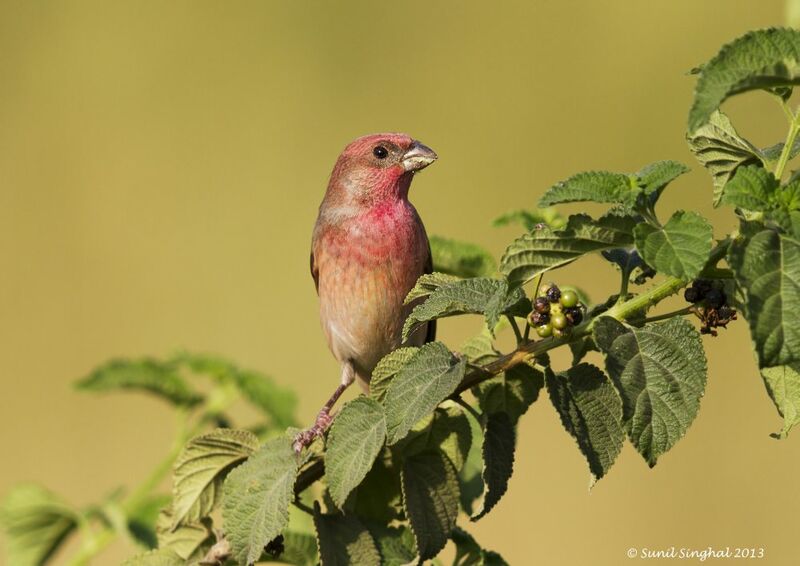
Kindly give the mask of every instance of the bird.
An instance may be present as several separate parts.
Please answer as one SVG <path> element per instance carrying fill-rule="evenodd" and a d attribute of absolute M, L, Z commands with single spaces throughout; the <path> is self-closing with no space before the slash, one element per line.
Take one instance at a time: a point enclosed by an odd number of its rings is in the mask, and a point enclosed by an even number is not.
<path fill-rule="evenodd" d="M 434 150 L 404 133 L 381 133 L 360 137 L 348 144 L 339 156 L 332 171 L 313 231 L 310 259 L 311 272 L 319 298 L 320 321 L 330 350 L 342 367 L 339 385 L 319 412 L 314 425 L 295 436 L 294 449 L 299 453 L 327 430 L 333 418 L 332 409 L 343 392 L 356 381 L 367 394 L 372 371 L 381 358 L 401 345 L 418 346 L 435 339 L 435 321 L 418 326 L 404 343 L 401 336 L 404 323 L 414 304 L 404 304 L 405 298 L 420 276 L 433 271 L 431 249 L 425 228 L 417 211 L 409 200 L 409 189 L 414 176 L 439 158 Z"/>

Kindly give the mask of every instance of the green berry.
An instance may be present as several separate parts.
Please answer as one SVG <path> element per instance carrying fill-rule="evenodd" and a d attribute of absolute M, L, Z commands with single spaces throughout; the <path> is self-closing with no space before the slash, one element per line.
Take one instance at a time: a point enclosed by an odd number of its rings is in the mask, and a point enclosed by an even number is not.
<path fill-rule="evenodd" d="M 551 323 L 554 328 L 559 329 L 563 329 L 569 326 L 569 322 L 566 316 L 562 313 L 556 313 L 551 316 Z"/>
<path fill-rule="evenodd" d="M 545 324 L 536 327 L 536 331 L 539 336 L 543 338 L 551 336 L 553 332 L 553 326 L 549 323 Z"/>
<path fill-rule="evenodd" d="M 576 292 L 571 290 L 566 290 L 561 293 L 560 301 L 561 305 L 565 307 L 570 308 L 577 306 L 579 301 L 578 296 Z"/>

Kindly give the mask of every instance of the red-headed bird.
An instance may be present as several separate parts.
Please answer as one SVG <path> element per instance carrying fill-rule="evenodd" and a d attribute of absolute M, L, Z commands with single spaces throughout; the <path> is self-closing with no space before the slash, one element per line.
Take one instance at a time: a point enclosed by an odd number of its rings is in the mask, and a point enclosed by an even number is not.
<path fill-rule="evenodd" d="M 297 435 L 294 449 L 299 451 L 324 432 L 331 420 L 331 409 L 344 390 L 356 380 L 367 392 L 373 369 L 383 356 L 401 345 L 403 325 L 412 307 L 404 304 L 404 299 L 421 275 L 432 271 L 431 251 L 424 226 L 415 208 L 407 199 L 413 175 L 437 159 L 437 155 L 428 147 L 404 134 L 386 133 L 360 137 L 346 147 L 335 163 L 313 232 L 311 255 L 311 271 L 320 300 L 320 317 L 330 350 L 342 366 L 340 385 L 323 407 L 313 427 Z M 416 328 L 406 345 L 420 345 L 435 338 L 435 322 Z"/>

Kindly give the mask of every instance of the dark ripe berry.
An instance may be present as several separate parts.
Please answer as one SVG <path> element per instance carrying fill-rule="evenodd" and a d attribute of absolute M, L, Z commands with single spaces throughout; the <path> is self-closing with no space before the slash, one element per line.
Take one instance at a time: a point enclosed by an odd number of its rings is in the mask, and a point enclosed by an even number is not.
<path fill-rule="evenodd" d="M 549 315 L 547 314 L 534 311 L 531 313 L 530 318 L 531 323 L 535 326 L 537 326 L 548 323 L 550 319 Z"/>
<path fill-rule="evenodd" d="M 552 283 L 545 283 L 540 286 L 538 292 L 538 296 L 542 297 L 546 297 L 549 290 L 553 285 Z"/>
<path fill-rule="evenodd" d="M 693 282 L 692 287 L 698 290 L 701 295 L 701 300 L 705 294 L 713 288 L 711 281 L 704 279 L 698 279 Z"/>
<path fill-rule="evenodd" d="M 579 301 L 578 296 L 576 292 L 571 290 L 566 290 L 561 293 L 560 301 L 562 305 L 567 308 L 571 308 L 577 306 Z"/>
<path fill-rule="evenodd" d="M 563 329 L 570 325 L 564 313 L 558 313 L 551 316 L 551 322 L 552 326 L 556 329 Z"/>
<path fill-rule="evenodd" d="M 580 324 L 583 319 L 583 314 L 581 309 L 577 307 L 564 309 L 564 313 L 571 325 L 575 326 Z"/>
<path fill-rule="evenodd" d="M 719 290 L 715 289 L 710 289 L 705 295 L 705 299 L 707 306 L 714 308 L 718 308 L 725 304 L 726 300 L 724 293 Z"/>
<path fill-rule="evenodd" d="M 684 290 L 684 297 L 687 302 L 694 304 L 700 302 L 702 299 L 702 294 L 698 288 L 691 287 Z"/>
<path fill-rule="evenodd" d="M 553 303 L 558 302 L 561 296 L 561 292 L 559 288 L 554 284 L 549 287 L 546 293 L 546 296 L 549 301 Z"/>
<path fill-rule="evenodd" d="M 549 324 L 544 324 L 536 327 L 536 331 L 539 336 L 543 338 L 551 336 L 553 332 L 553 328 L 551 324 L 547 323 Z"/>
<path fill-rule="evenodd" d="M 534 302 L 533 307 L 536 312 L 544 314 L 549 313 L 550 309 L 550 304 L 548 300 L 544 297 L 538 297 Z"/>
<path fill-rule="evenodd" d="M 557 328 L 553 330 L 553 335 L 557 338 L 564 338 L 568 337 L 571 333 L 571 329 L 570 327 L 566 327 L 562 329 L 557 329 Z"/>

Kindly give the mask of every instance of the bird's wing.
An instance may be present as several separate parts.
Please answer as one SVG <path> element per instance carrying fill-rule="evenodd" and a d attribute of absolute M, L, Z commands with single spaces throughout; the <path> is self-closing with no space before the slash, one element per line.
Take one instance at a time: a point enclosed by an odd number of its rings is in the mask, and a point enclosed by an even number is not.
<path fill-rule="evenodd" d="M 310 255 L 310 269 L 312 277 L 314 281 L 317 292 L 319 292 L 319 269 L 316 263 L 314 251 L 313 246 Z"/>
<path fill-rule="evenodd" d="M 436 335 L 436 319 L 428 322 L 426 334 L 425 343 L 431 342 L 435 341 Z M 431 248 L 428 242 L 428 254 L 425 266 L 424 273 L 428 274 L 433 272 L 433 264 Z"/>

